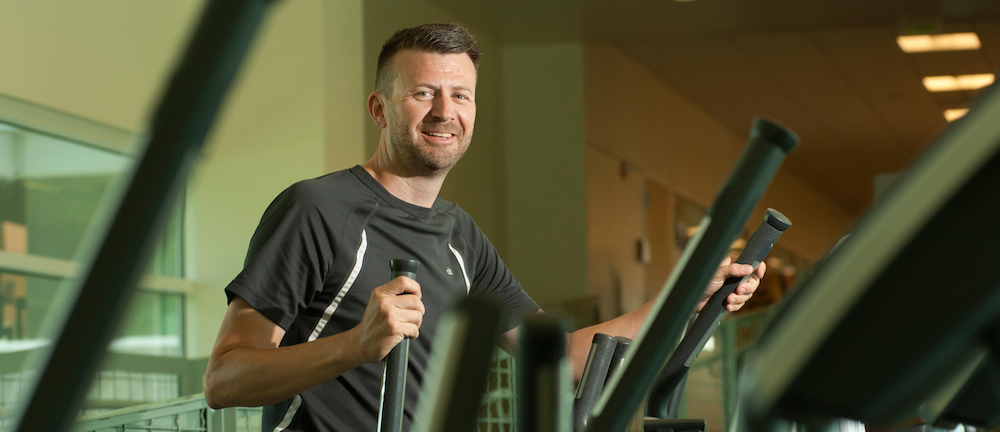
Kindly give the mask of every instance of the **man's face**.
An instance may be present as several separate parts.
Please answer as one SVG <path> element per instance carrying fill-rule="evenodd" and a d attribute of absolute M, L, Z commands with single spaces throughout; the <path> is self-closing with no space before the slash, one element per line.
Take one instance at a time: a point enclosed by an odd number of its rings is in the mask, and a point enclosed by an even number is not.
<path fill-rule="evenodd" d="M 441 54 L 404 50 L 397 53 L 393 59 L 395 75 L 390 96 L 386 95 L 385 113 L 388 132 L 386 141 L 390 157 L 403 163 L 416 174 L 432 174 L 452 168 L 466 151 L 471 141 L 476 113 L 475 96 L 476 70 L 468 54 Z"/>

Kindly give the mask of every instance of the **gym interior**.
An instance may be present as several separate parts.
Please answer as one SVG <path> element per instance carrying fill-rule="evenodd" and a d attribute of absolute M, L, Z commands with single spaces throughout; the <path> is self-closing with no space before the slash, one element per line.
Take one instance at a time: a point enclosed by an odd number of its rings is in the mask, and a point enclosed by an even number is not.
<path fill-rule="evenodd" d="M 755 5 L 733 0 L 522 1 L 386 0 L 284 0 L 270 3 L 191 169 L 165 207 L 150 258 L 126 308 L 91 312 L 121 317 L 112 342 L 95 355 L 100 362 L 81 390 L 82 406 L 71 406 L 72 430 L 260 431 L 260 408 L 209 409 L 203 400 L 202 377 L 227 305 L 223 289 L 242 268 L 248 242 L 270 201 L 290 184 L 363 163 L 374 152 L 380 132 L 364 109 L 381 43 L 397 29 L 428 22 L 458 22 L 470 29 L 484 51 L 476 86 L 478 115 L 474 143 L 440 193 L 470 213 L 531 296 L 546 310 L 575 328 L 614 318 L 666 293 L 686 254 L 701 240 L 699 229 L 744 152 L 755 117 L 768 118 L 794 131 L 799 141 L 749 210 L 724 254 L 737 258 L 770 207 L 794 222 L 766 255 L 767 273 L 751 302 L 715 327 L 691 362 L 671 415 L 704 420 L 698 429 L 675 426 L 652 430 L 810 429 L 995 428 L 1000 422 L 1000 383 L 975 377 L 991 365 L 992 325 L 1000 307 L 983 310 L 962 306 L 995 302 L 999 278 L 970 278 L 986 285 L 982 298 L 958 295 L 964 280 L 956 266 L 910 285 L 911 301 L 885 304 L 932 309 L 918 321 L 954 332 L 934 336 L 966 344 L 881 340 L 886 350 L 912 343 L 899 376 L 935 377 L 892 388 L 858 406 L 801 396 L 823 364 L 801 360 L 787 378 L 763 362 L 804 345 L 823 353 L 840 346 L 858 356 L 882 357 L 877 341 L 822 345 L 831 340 L 853 340 L 851 330 L 831 324 L 815 330 L 793 321 L 823 304 L 844 303 L 834 314 L 853 317 L 862 312 L 849 300 L 795 294 L 806 280 L 811 292 L 837 291 L 839 281 L 874 290 L 903 269 L 920 272 L 923 256 L 948 247 L 974 252 L 988 263 L 998 255 L 983 224 L 981 239 L 948 243 L 923 228 L 954 216 L 913 203 L 973 201 L 969 178 L 989 184 L 982 163 L 995 165 L 998 129 L 989 119 L 1000 107 L 991 85 L 1000 63 L 1000 5 L 982 0 L 857 2 L 768 0 Z M 152 133 L 150 121 L 209 1 L 143 2 L 109 0 L 97 2 L 5 2 L 0 5 L 0 334 L 0 430 L 16 430 L 33 393 L 57 390 L 36 388 L 36 380 L 79 292 L 82 280 Z M 499 350 L 493 354 L 475 431 L 569 430 L 570 425 L 519 427 L 519 361 Z M 976 198 L 969 221 L 987 220 L 997 202 Z M 947 416 L 962 401 L 983 412 L 964 422 Z M 931 307 L 953 292 L 967 301 L 938 314 Z M 637 405 L 623 430 L 649 430 Z M 993 383 L 980 397 L 962 396 L 972 380 Z M 979 159 L 946 159 L 981 140 Z M 892 222 L 887 215 L 923 212 L 926 218 Z M 906 312 L 889 306 L 885 321 L 902 322 Z M 948 177 L 930 169 L 937 164 L 967 175 Z M 927 397 L 900 402 L 892 397 L 907 391 Z M 854 236 L 835 256 L 829 253 L 849 232 Z M 903 226 L 899 239 L 876 227 Z M 981 321 L 951 325 L 967 314 Z M 938 363 L 913 360 L 943 357 Z M 762 393 L 767 402 L 749 402 Z"/>

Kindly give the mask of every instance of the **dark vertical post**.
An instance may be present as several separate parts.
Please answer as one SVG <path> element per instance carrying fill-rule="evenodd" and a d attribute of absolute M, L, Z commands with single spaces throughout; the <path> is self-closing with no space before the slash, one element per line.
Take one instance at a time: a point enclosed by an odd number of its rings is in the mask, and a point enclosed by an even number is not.
<path fill-rule="evenodd" d="M 167 209 L 181 182 L 187 175 L 257 29 L 269 2 L 265 0 L 212 0 L 207 6 L 188 46 L 175 71 L 152 120 L 147 146 L 128 182 L 123 196 L 117 204 L 105 235 L 85 272 L 77 295 L 40 374 L 36 385 L 21 414 L 18 430 L 24 432 L 68 430 L 71 421 L 76 418 L 85 393 L 131 299 L 133 291 L 151 252 L 153 235 L 161 230 Z"/>
<path fill-rule="evenodd" d="M 723 286 L 711 296 L 667 362 L 656 381 L 647 400 L 646 415 L 658 418 L 672 418 L 668 402 L 672 395 L 681 395 L 675 389 L 679 388 L 692 364 L 727 313 L 726 302 L 729 295 L 734 293 L 738 286 L 751 276 L 746 276 L 741 278 L 730 278 L 725 281 Z M 789 219 L 776 210 L 768 208 L 764 219 L 749 239 L 735 263 L 752 265 L 755 270 L 764 260 L 775 243 L 784 231 L 792 225 Z"/>
<path fill-rule="evenodd" d="M 487 380 L 492 357 L 500 331 L 501 307 L 487 298 L 473 295 L 460 300 L 454 310 L 441 321 L 437 331 L 436 343 L 431 360 L 430 370 L 421 394 L 421 399 L 414 422 L 414 432 L 476 431 L 482 399 L 487 389 Z"/>
<path fill-rule="evenodd" d="M 401 432 L 404 408 L 409 346 L 410 342 L 409 338 L 404 338 L 397 346 L 392 349 L 386 357 L 383 364 L 382 390 L 378 418 L 378 432 Z M 403 276 L 415 280 L 420 264 L 418 260 L 392 259 L 390 263 L 391 279 Z"/>
<path fill-rule="evenodd" d="M 797 137 L 781 126 L 763 119 L 756 119 L 747 145 L 705 217 L 698 235 L 689 245 L 658 300 L 628 357 L 628 363 L 622 373 L 613 377 L 595 409 L 596 416 L 588 423 L 587 431 L 616 432 L 624 430 L 643 397 L 654 381 L 658 372 L 674 347 L 688 317 L 693 311 L 705 288 L 765 190 L 786 156 L 798 143 Z"/>
<path fill-rule="evenodd" d="M 571 395 L 568 382 L 569 376 L 566 364 L 565 329 L 561 320 L 555 317 L 543 314 L 536 314 L 526 318 L 521 326 L 518 371 L 518 432 L 568 432 L 570 427 Z"/>

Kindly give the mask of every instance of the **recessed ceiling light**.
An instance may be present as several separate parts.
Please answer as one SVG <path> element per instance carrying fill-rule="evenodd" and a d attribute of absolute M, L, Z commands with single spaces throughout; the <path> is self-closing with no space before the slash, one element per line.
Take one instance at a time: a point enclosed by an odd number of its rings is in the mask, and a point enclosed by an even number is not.
<path fill-rule="evenodd" d="M 963 90 L 973 90 L 988 86 L 994 82 L 994 74 L 969 74 L 971 75 L 945 76 L 932 76 L 923 78 L 923 84 L 928 91 L 935 92 L 939 92 Z"/>
<path fill-rule="evenodd" d="M 960 108 L 956 109 L 949 109 L 945 110 L 944 115 L 947 121 L 951 122 L 960 118 L 964 116 L 969 110 L 968 108 Z"/>
<path fill-rule="evenodd" d="M 930 35 L 915 35 L 901 36 L 897 37 L 897 43 L 903 51 L 908 53 L 921 52 L 941 51 L 970 50 L 978 49 L 982 46 L 976 33 L 970 32 L 965 33 L 957 33 Z"/>

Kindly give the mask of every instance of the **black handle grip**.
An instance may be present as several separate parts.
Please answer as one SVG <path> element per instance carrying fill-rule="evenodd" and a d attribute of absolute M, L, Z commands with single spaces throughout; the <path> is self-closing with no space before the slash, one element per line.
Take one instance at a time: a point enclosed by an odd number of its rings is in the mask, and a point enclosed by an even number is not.
<path fill-rule="evenodd" d="M 791 222 L 786 217 L 776 210 L 768 208 L 764 220 L 747 242 L 743 250 L 736 260 L 736 264 L 750 264 L 755 270 L 765 258 L 784 230 L 791 226 Z M 688 335 L 696 334 L 700 330 L 698 321 L 707 322 L 701 317 L 711 317 L 719 321 L 726 315 L 726 300 L 729 295 L 735 292 L 739 284 L 748 279 L 751 275 L 740 278 L 735 277 L 727 279 L 722 287 L 712 295 L 702 310 Z"/>
<path fill-rule="evenodd" d="M 618 369 L 624 366 L 626 355 L 633 341 L 628 338 L 617 336 L 615 338 L 616 342 L 616 346 L 607 375 L 607 379 L 614 375 Z"/>
<path fill-rule="evenodd" d="M 391 278 L 394 279 L 400 276 L 405 276 L 415 280 L 416 278 L 416 273 L 420 266 L 420 262 L 415 260 L 399 259 L 390 259 Z"/>
<path fill-rule="evenodd" d="M 378 432 L 401 432 L 405 393 L 409 345 L 410 340 L 405 338 L 389 352 L 384 361 L 383 367 L 382 390 L 378 420 Z M 415 280 L 417 271 L 420 265 L 419 261 L 400 259 L 390 259 L 391 279 L 404 276 Z"/>
<path fill-rule="evenodd" d="M 729 295 L 735 292 L 738 286 L 753 274 L 742 277 L 732 277 L 727 279 L 721 288 L 710 297 L 682 340 L 672 354 L 657 379 L 647 400 L 646 415 L 659 418 L 668 418 L 667 401 L 678 385 L 682 381 L 694 360 L 701 351 L 727 313 L 726 302 Z M 776 210 L 768 208 L 764 220 L 747 242 L 743 250 L 735 262 L 739 264 L 750 264 L 755 270 L 765 258 L 784 230 L 791 226 L 790 220 Z"/>
<path fill-rule="evenodd" d="M 589 419 L 590 412 L 596 402 L 605 383 L 617 346 L 617 342 L 615 338 L 609 335 L 601 333 L 595 333 L 592 344 L 577 391 L 574 403 L 574 411 L 573 415 L 574 431 L 582 431 Z"/>

